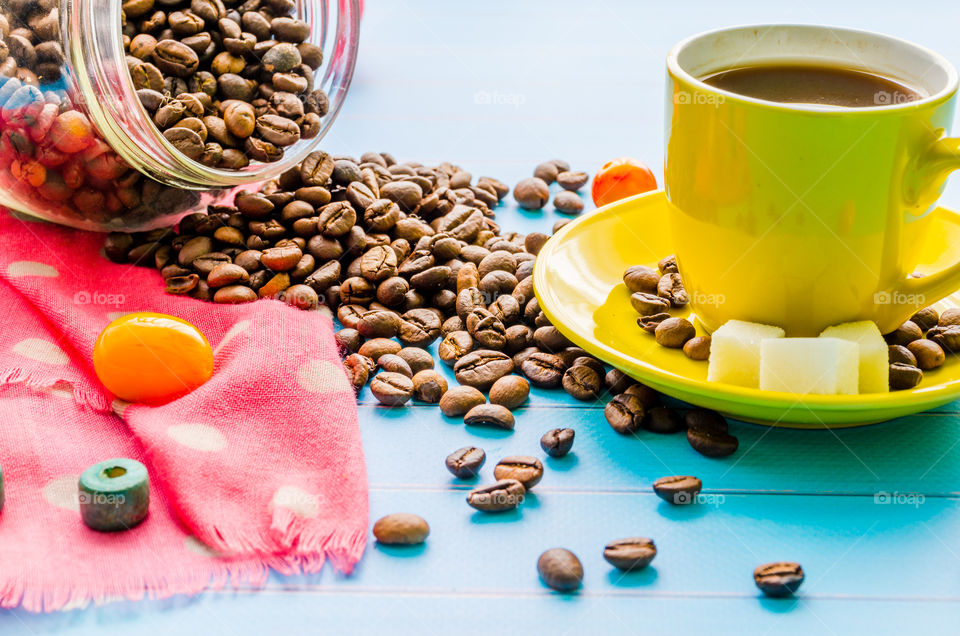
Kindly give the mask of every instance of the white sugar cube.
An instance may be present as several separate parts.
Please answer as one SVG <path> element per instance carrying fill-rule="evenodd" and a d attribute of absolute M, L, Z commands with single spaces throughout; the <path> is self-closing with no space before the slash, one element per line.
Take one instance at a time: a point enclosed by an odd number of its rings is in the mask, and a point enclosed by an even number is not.
<path fill-rule="evenodd" d="M 857 394 L 858 386 L 859 349 L 856 343 L 837 338 L 818 337 L 814 338 L 795 338 L 769 339 L 762 341 L 760 346 L 761 356 L 759 387 L 764 390 L 777 391 L 800 394 L 819 394 L 823 395 L 846 394 Z"/>
<path fill-rule="evenodd" d="M 778 327 L 736 320 L 730 320 L 711 334 L 710 353 L 707 380 L 714 382 L 723 382 L 748 387 L 757 388 L 759 384 L 760 358 L 760 342 L 772 338 L 776 339 L 785 337 L 785 331 Z"/>
<path fill-rule="evenodd" d="M 888 346 L 878 328 L 874 322 L 868 320 L 846 323 L 830 327 L 821 332 L 820 337 L 838 338 L 857 343 L 859 347 L 859 393 L 865 393 L 889 392 L 889 361 Z"/>

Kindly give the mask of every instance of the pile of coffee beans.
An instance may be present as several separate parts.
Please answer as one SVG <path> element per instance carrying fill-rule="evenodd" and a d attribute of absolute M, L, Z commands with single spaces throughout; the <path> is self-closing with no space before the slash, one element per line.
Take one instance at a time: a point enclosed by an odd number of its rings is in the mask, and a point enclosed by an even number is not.
<path fill-rule="evenodd" d="M 108 225 L 138 224 L 196 206 L 200 199 L 199 193 L 164 186 L 127 165 L 99 135 L 77 102 L 71 83 L 64 76 L 65 55 L 60 30 L 59 2 L 18 1 L 0 3 L 0 130 L 0 185 L 15 198 L 62 222 L 77 225 Z"/>
<path fill-rule="evenodd" d="M 891 333 L 884 335 L 888 344 L 890 368 L 889 381 L 891 390 L 902 390 L 914 388 L 922 381 L 924 371 L 935 369 L 943 365 L 946 359 L 946 353 L 960 353 L 960 309 L 950 308 L 941 314 L 929 307 L 920 310 Z"/>
<path fill-rule="evenodd" d="M 561 213 L 575 215 L 583 212 L 584 204 L 578 192 L 589 180 L 589 175 L 585 172 L 571 170 L 569 165 L 565 160 L 555 159 L 537 165 L 532 176 L 517 183 L 513 191 L 513 197 L 522 208 L 529 210 L 538 210 L 543 208 L 550 199 L 550 185 L 556 182 L 561 188 L 554 197 L 553 202 L 554 208 Z"/>
<path fill-rule="evenodd" d="M 251 161 L 270 162 L 282 159 L 286 147 L 317 135 L 330 104 L 324 91 L 314 88 L 314 75 L 323 62 L 322 49 L 309 42 L 310 25 L 294 16 L 298 4 L 292 0 L 127 0 L 123 2 L 123 34 L 128 69 L 141 102 L 166 139 L 186 157 L 217 168 L 240 169 Z"/>
<path fill-rule="evenodd" d="M 687 305 L 689 299 L 677 267 L 675 257 L 669 256 L 659 261 L 657 270 L 641 265 L 630 266 L 625 272 L 623 278 L 624 283 L 631 293 L 631 304 L 640 315 L 637 322 L 643 330 L 654 335 L 657 343 L 668 348 L 682 349 L 689 358 L 695 360 L 709 360 L 710 336 L 696 336 L 696 330 L 692 323 L 687 319 L 670 315 L 669 311 Z"/>

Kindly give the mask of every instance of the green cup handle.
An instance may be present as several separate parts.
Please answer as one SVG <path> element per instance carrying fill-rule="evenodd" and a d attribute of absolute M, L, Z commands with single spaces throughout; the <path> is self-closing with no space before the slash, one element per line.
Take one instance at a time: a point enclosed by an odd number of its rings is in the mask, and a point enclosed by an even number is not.
<path fill-rule="evenodd" d="M 881 310 L 878 323 L 883 333 L 891 331 L 916 310 L 931 305 L 960 289 L 960 261 L 942 270 L 920 278 L 909 278 L 902 282 L 898 289 L 892 291 L 892 301 L 885 310 Z M 944 182 L 950 173 L 960 168 L 960 138 L 942 137 L 935 142 L 919 157 L 916 169 L 910 172 L 911 177 L 906 182 L 904 191 L 906 203 L 920 214 L 925 213 L 927 208 L 918 202 L 935 201 Z"/>

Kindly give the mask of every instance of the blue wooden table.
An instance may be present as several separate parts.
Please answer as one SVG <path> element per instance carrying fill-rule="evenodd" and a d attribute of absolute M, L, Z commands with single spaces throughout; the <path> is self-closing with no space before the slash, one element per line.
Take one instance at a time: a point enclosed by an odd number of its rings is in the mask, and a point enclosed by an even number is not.
<path fill-rule="evenodd" d="M 909 418 L 856 430 L 803 432 L 732 423 L 741 451 L 729 458 L 711 461 L 694 453 L 682 436 L 618 436 L 604 421 L 601 404 L 578 404 L 559 392 L 534 391 L 513 433 L 470 429 L 427 405 L 391 411 L 377 406 L 365 390 L 359 410 L 371 485 L 371 519 L 400 510 L 425 516 L 433 530 L 426 546 L 409 550 L 371 545 L 353 577 L 325 572 L 304 578 L 272 577 L 266 590 L 226 591 L 164 601 L 116 604 L 48 615 L 0 611 L 0 633 L 128 634 L 478 633 L 495 631 L 569 633 L 954 633 L 960 611 L 960 433 L 960 403 Z M 661 175 L 664 56 L 672 43 L 699 30 L 746 22 L 822 22 L 884 31 L 928 45 L 960 64 L 960 10 L 947 2 L 838 2 L 834 0 L 691 2 L 450 1 L 368 0 L 357 72 L 348 102 L 326 146 L 337 153 L 389 150 L 401 159 L 456 162 L 477 175 L 489 174 L 514 184 L 542 160 L 558 156 L 591 173 L 608 158 L 626 154 L 642 158 Z M 547 475 L 519 511 L 491 517 L 474 512 L 462 501 L 469 486 L 455 482 L 442 465 L 446 453 L 470 443 L 487 449 L 486 481 L 497 458 L 510 454 L 541 454 L 537 440 L 555 425 L 576 428 L 575 451 L 565 459 L 546 459 Z M 583 590 L 573 597 L 554 594 L 539 584 L 534 566 L 540 551 L 565 546 L 580 555 L 586 571 Z M 798 599 L 777 601 L 760 598 L 750 576 L 754 566 L 772 560 L 801 561 L 808 575 Z M 624 576 L 600 558 L 605 541 L 633 534 L 654 537 L 660 552 L 650 569 Z M 705 485 L 703 504 L 674 508 L 654 497 L 649 486 L 657 477 L 675 473 L 700 475 Z M 559 214 L 518 212 L 509 200 L 497 215 L 505 230 L 548 231 Z M 944 202 L 960 207 L 960 185 L 949 187 Z"/>

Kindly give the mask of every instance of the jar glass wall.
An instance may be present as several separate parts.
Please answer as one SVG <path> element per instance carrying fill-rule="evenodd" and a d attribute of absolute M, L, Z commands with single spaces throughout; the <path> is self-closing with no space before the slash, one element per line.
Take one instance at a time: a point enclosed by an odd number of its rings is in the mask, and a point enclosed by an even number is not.
<path fill-rule="evenodd" d="M 174 224 L 178 218 L 228 195 L 234 188 L 249 188 L 287 170 L 314 149 L 328 131 L 342 104 L 353 72 L 358 34 L 357 0 L 126 0 L 0 0 L 0 205 L 66 225 L 98 231 L 136 231 Z M 244 160 L 242 165 L 184 154 L 156 124 L 156 105 L 147 103 L 138 91 L 147 85 L 159 89 L 163 104 L 186 100 L 185 92 L 201 92 L 195 78 L 143 78 L 141 63 L 152 59 L 128 55 L 132 34 L 149 33 L 160 39 L 185 39 L 183 32 L 170 30 L 170 15 L 202 13 L 204 2 L 220 8 L 222 17 L 200 23 L 213 40 L 207 54 L 213 56 L 224 41 L 222 19 L 248 24 L 243 18 L 282 17 L 310 26 L 305 42 L 314 46 L 308 58 L 319 67 L 301 66 L 291 78 L 310 87 L 300 95 L 305 113 L 314 112 L 312 128 L 270 161 Z M 247 83 L 258 86 L 250 97 L 259 115 L 275 112 L 268 98 L 274 90 L 269 83 L 255 84 L 265 47 L 239 57 L 249 69 Z M 222 94 L 222 84 L 214 84 L 195 120 L 219 119 L 228 96 Z M 205 151 L 214 140 L 204 131 Z M 125 16 L 124 7 L 135 16 Z"/>

